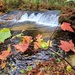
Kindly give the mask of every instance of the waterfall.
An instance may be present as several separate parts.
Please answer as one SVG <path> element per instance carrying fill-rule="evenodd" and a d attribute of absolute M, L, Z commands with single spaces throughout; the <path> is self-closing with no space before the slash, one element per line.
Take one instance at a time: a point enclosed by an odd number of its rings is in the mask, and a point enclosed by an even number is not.
<path fill-rule="evenodd" d="M 29 15 L 27 12 L 23 14 L 19 20 L 16 22 L 23 22 L 27 21 L 34 22 L 37 24 L 48 26 L 55 27 L 53 26 L 58 26 L 59 22 L 58 21 L 59 15 L 59 11 L 49 11 L 47 12 L 38 12 L 37 14 L 34 12 Z"/>
<path fill-rule="evenodd" d="M 15 25 L 15 23 L 28 22 L 33 22 L 38 25 L 51 26 L 52 27 L 60 25 L 59 24 L 58 20 L 60 11 L 58 10 L 51 10 L 49 11 L 38 11 L 40 12 L 36 11 L 38 12 L 26 11 L 12 11 L 2 16 L 0 16 L 0 21 L 7 22 L 9 21 L 14 23 Z M 8 19 L 11 18 L 11 14 L 12 15 L 12 19 Z"/>

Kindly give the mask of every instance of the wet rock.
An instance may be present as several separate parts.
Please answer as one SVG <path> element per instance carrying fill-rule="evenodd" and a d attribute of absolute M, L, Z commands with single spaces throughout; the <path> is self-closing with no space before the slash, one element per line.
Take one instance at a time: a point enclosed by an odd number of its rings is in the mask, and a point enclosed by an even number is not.
<path fill-rule="evenodd" d="M 16 16 L 16 20 L 19 20 L 21 17 L 23 13 L 24 12 L 19 12 Z"/>
<path fill-rule="evenodd" d="M 15 17 L 15 15 L 11 14 L 13 15 L 8 16 L 10 17 L 5 18 L 5 20 L 13 20 Z"/>

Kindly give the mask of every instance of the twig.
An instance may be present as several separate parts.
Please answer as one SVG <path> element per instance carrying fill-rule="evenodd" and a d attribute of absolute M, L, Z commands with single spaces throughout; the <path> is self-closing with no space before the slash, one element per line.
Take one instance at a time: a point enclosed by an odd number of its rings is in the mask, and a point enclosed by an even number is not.
<path fill-rule="evenodd" d="M 59 56 L 63 59 L 71 66 L 74 71 L 75 69 L 71 64 L 70 62 L 69 62 L 61 55 L 52 48 L 49 47 L 49 50 L 53 52 Z"/>
<path fill-rule="evenodd" d="M 50 45 L 50 41 L 52 37 L 55 33 L 58 27 L 59 26 L 57 26 L 52 34 L 49 38 L 49 47 Z"/>

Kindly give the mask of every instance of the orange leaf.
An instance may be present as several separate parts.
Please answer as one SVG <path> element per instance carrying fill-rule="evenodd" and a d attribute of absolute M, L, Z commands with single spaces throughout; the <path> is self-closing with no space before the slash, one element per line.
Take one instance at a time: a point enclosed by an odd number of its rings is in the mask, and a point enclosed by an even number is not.
<path fill-rule="evenodd" d="M 71 39 L 69 42 L 61 40 L 60 41 L 61 45 L 58 47 L 62 48 L 65 52 L 67 52 L 73 49 L 74 47 L 74 45 Z"/>
<path fill-rule="evenodd" d="M 36 75 L 44 75 L 44 73 L 45 72 L 41 71 Z"/>
<path fill-rule="evenodd" d="M 29 45 L 29 43 L 20 43 L 22 44 L 13 45 L 16 49 L 22 52 L 24 52 L 28 49 Z"/>
<path fill-rule="evenodd" d="M 23 36 L 23 42 L 19 44 L 15 45 L 13 45 L 18 51 L 25 52 L 28 48 L 32 39 L 32 37 L 30 36 Z"/>
<path fill-rule="evenodd" d="M 37 41 L 40 41 L 42 37 L 41 33 L 40 35 L 39 33 L 36 37 Z"/>
<path fill-rule="evenodd" d="M 23 43 L 30 43 L 32 39 L 32 37 L 30 36 L 24 36 L 23 39 Z"/>
<path fill-rule="evenodd" d="M 39 49 L 42 45 L 41 39 L 42 37 L 41 33 L 40 35 L 39 33 L 36 37 L 36 41 L 34 43 L 34 48 L 35 50 Z"/>
<path fill-rule="evenodd" d="M 34 49 L 36 50 L 40 48 L 42 44 L 41 42 L 34 42 Z"/>
<path fill-rule="evenodd" d="M 64 22 L 62 22 L 64 23 L 60 26 L 62 30 L 66 31 L 67 30 L 68 31 L 73 32 L 75 31 L 71 28 L 70 23 Z"/>
<path fill-rule="evenodd" d="M 1 63 L 2 70 L 4 67 L 5 69 L 6 63 L 6 62 L 5 62 Z"/>
<path fill-rule="evenodd" d="M 10 51 L 9 50 L 5 50 L 4 52 L 3 50 L 1 55 L 0 53 L 0 59 L 2 60 L 6 60 L 6 58 L 10 55 Z"/>

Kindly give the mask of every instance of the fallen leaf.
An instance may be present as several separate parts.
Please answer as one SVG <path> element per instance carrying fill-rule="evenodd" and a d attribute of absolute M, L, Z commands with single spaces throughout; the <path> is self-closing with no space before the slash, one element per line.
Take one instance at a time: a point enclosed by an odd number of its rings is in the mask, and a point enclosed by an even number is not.
<path fill-rule="evenodd" d="M 59 47 L 66 52 L 67 52 L 74 48 L 74 45 L 71 39 L 69 42 L 61 40 L 60 41 L 61 45 Z"/>
<path fill-rule="evenodd" d="M 36 37 L 37 41 L 39 41 L 42 37 L 41 33 L 40 35 L 39 33 Z"/>
<path fill-rule="evenodd" d="M 72 68 L 69 64 L 66 68 L 66 69 L 68 72 L 72 70 Z"/>
<path fill-rule="evenodd" d="M 36 75 L 44 75 L 44 73 L 45 72 L 41 71 Z"/>
<path fill-rule="evenodd" d="M 37 49 L 41 48 L 42 44 L 42 39 L 43 41 L 42 36 L 43 35 L 39 34 L 36 36 L 36 41 L 34 43 L 34 50 L 38 50 Z"/>
<path fill-rule="evenodd" d="M 10 51 L 8 50 L 4 50 L 6 51 L 2 51 L 1 55 L 0 53 L 0 59 L 3 60 L 1 61 L 6 60 L 6 58 L 10 55 Z"/>
<path fill-rule="evenodd" d="M 10 29 L 8 28 L 4 28 L 0 30 L 0 42 L 3 42 L 4 44 L 5 39 L 9 38 L 11 36 Z"/>
<path fill-rule="evenodd" d="M 34 50 L 36 50 L 40 48 L 41 48 L 42 44 L 41 41 L 37 41 L 39 42 L 34 42 Z"/>
<path fill-rule="evenodd" d="M 71 27 L 70 25 L 72 24 L 65 22 L 63 22 L 61 26 L 60 26 L 62 30 L 66 31 L 66 30 L 71 32 L 75 32 L 74 31 Z"/>
<path fill-rule="evenodd" d="M 15 45 L 13 45 L 18 51 L 25 52 L 28 48 L 32 39 L 32 37 L 30 36 L 23 36 L 22 35 L 23 39 L 22 43 Z"/>
<path fill-rule="evenodd" d="M 53 41 L 49 40 L 48 39 L 47 44 L 49 47 L 52 47 L 52 42 Z"/>
<path fill-rule="evenodd" d="M 21 69 L 20 72 L 21 73 L 23 74 L 25 71 L 24 69 Z"/>
<path fill-rule="evenodd" d="M 21 44 L 13 45 L 18 51 L 24 52 L 28 49 L 29 45 L 29 43 L 19 43 Z"/>
<path fill-rule="evenodd" d="M 75 53 L 75 48 L 74 46 L 71 50 Z"/>
<path fill-rule="evenodd" d="M 5 68 L 6 64 L 6 62 L 2 62 L 4 63 L 0 63 L 2 64 L 0 65 L 2 69 Z"/>
<path fill-rule="evenodd" d="M 29 44 L 31 42 L 32 38 L 31 36 L 23 36 L 23 43 L 28 43 Z"/>
<path fill-rule="evenodd" d="M 27 69 L 25 70 L 30 71 L 32 70 L 32 66 L 27 66 Z"/>

